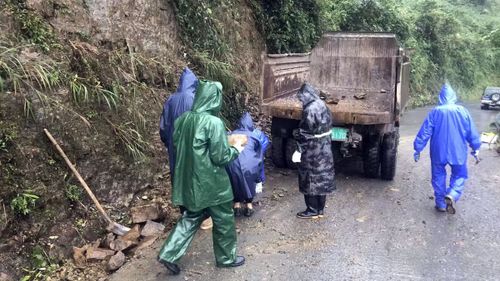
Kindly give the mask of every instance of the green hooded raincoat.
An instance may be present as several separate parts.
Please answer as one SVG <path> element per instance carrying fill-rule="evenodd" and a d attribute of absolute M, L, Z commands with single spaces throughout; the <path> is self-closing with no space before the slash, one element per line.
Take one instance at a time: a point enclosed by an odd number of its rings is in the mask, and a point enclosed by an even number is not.
<path fill-rule="evenodd" d="M 228 144 L 224 123 L 216 116 L 220 111 L 222 103 L 222 86 L 219 82 L 201 81 L 197 89 L 192 110 L 185 113 L 174 122 L 174 143 L 176 150 L 177 162 L 176 162 L 172 201 L 175 205 L 182 206 L 191 211 L 198 211 L 213 206 L 219 205 L 233 200 L 233 195 L 228 175 L 224 168 L 226 164 L 238 157 L 238 151 Z"/>

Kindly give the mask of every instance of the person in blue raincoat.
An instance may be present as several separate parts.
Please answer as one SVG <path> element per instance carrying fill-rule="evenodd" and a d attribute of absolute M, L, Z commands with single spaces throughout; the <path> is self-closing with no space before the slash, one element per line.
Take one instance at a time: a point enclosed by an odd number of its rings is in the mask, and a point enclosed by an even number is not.
<path fill-rule="evenodd" d="M 261 185 L 262 181 L 261 173 L 262 169 L 263 161 L 262 147 L 260 141 L 254 133 L 254 127 L 253 122 L 249 113 L 244 113 L 241 119 L 240 118 L 238 129 L 230 133 L 233 134 L 242 134 L 248 136 L 248 142 L 247 144 L 239 156 L 226 167 L 230 180 L 234 196 L 234 210 L 235 216 L 241 216 L 242 214 L 249 217 L 254 213 L 252 202 L 255 196 L 257 183 Z M 242 203 L 246 204 L 244 210 L 241 205 Z"/>
<path fill-rule="evenodd" d="M 442 212 L 446 211 L 451 214 L 455 214 L 455 202 L 458 201 L 463 192 L 465 182 L 468 176 L 467 167 L 467 155 L 468 151 L 467 142 L 472 150 L 471 154 L 477 159 L 479 150 L 481 145 L 480 138 L 469 112 L 462 106 L 455 104 L 457 100 L 456 94 L 449 84 L 444 84 L 439 95 L 439 105 L 430 111 L 414 141 L 414 160 L 418 162 L 420 155 L 430 138 L 430 153 L 432 170 L 432 185 L 434 189 L 436 209 Z M 446 165 L 451 166 L 451 175 L 449 188 L 446 185 Z"/>
<path fill-rule="evenodd" d="M 179 85 L 176 92 L 171 95 L 164 103 L 163 110 L 160 120 L 160 137 L 167 149 L 169 159 L 170 175 L 171 184 L 173 184 L 176 157 L 173 142 L 174 123 L 177 118 L 187 111 L 191 110 L 198 82 L 198 80 L 194 73 L 187 67 L 184 69 L 179 81 Z"/>

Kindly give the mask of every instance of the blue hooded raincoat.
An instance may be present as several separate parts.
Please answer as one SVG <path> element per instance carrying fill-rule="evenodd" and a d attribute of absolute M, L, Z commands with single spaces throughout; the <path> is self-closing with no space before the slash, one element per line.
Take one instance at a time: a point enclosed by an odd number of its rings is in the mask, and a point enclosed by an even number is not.
<path fill-rule="evenodd" d="M 254 129 L 253 134 L 259 141 L 261 145 L 262 149 L 261 148 L 262 156 L 261 156 L 263 163 L 262 161 L 261 170 L 261 178 L 262 182 L 266 182 L 265 181 L 264 160 L 265 154 L 269 146 L 269 139 L 266 135 L 265 133 L 258 129 Z"/>
<path fill-rule="evenodd" d="M 232 185 L 234 196 L 234 201 L 237 202 L 251 201 L 255 195 L 256 185 L 257 183 L 262 181 L 261 176 L 261 172 L 263 161 L 262 147 L 260 141 L 253 133 L 254 129 L 253 122 L 249 113 L 244 113 L 239 123 L 238 129 L 232 132 L 231 134 L 243 134 L 248 136 L 248 142 L 238 157 L 226 167 Z"/>
<path fill-rule="evenodd" d="M 457 201 L 460 197 L 462 193 L 467 176 L 467 142 L 473 151 L 478 150 L 481 145 L 480 138 L 469 113 L 463 106 L 456 105 L 457 97 L 450 85 L 446 84 L 442 88 L 439 97 L 439 104 L 428 115 L 421 127 L 414 141 L 414 149 L 418 154 L 423 150 L 430 138 L 430 154 L 432 166 L 432 184 L 434 189 L 436 204 L 437 208 L 446 208 L 444 197 L 449 194 Z M 446 165 L 451 165 L 451 172 L 450 187 L 446 188 Z"/>
<path fill-rule="evenodd" d="M 173 184 L 176 157 L 173 142 L 174 121 L 185 112 L 191 110 L 198 82 L 198 80 L 194 73 L 187 67 L 184 69 L 179 81 L 179 85 L 177 91 L 173 94 L 165 101 L 162 114 L 160 120 L 160 136 L 168 151 L 171 181 Z"/>

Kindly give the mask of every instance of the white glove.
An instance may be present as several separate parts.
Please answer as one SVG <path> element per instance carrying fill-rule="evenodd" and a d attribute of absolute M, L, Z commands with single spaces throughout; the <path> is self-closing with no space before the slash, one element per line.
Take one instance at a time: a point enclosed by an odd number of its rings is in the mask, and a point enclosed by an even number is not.
<path fill-rule="evenodd" d="M 300 163 L 301 161 L 301 153 L 297 151 L 295 151 L 292 156 L 292 162 L 295 163 Z"/>
<path fill-rule="evenodd" d="M 237 149 L 240 154 L 243 150 L 244 148 L 245 147 L 240 144 L 236 144 L 232 146 Z"/>
<path fill-rule="evenodd" d="M 263 185 L 262 182 L 260 182 L 256 184 L 256 192 L 257 194 L 262 193 L 263 189 Z"/>

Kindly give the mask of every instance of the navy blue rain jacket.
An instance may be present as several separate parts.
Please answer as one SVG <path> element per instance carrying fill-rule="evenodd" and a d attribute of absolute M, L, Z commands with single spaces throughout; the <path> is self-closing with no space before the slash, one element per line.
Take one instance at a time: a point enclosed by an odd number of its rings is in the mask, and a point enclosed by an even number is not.
<path fill-rule="evenodd" d="M 446 84 L 442 88 L 439 97 L 439 105 L 434 108 L 428 115 L 414 141 L 414 150 L 420 153 L 424 148 L 430 138 L 430 155 L 432 163 L 438 164 L 463 165 L 467 162 L 467 142 L 473 150 L 478 150 L 481 145 L 480 138 L 469 113 L 463 106 L 456 105 L 457 97 L 450 85 Z"/>
<path fill-rule="evenodd" d="M 238 129 L 230 133 L 233 134 L 243 134 L 248 136 L 248 142 L 236 160 L 230 163 L 226 168 L 232 185 L 235 201 L 240 202 L 248 199 L 252 199 L 255 195 L 255 191 L 256 183 L 261 182 L 261 172 L 263 161 L 262 147 L 260 142 L 253 132 L 254 128 L 253 122 L 249 113 L 244 113 L 241 119 L 240 118 Z"/>
<path fill-rule="evenodd" d="M 262 162 L 261 169 L 261 179 L 264 184 L 265 181 L 264 162 L 264 160 L 265 154 L 269 146 L 269 139 L 266 135 L 265 133 L 258 129 L 254 129 L 253 134 L 255 136 L 256 136 L 260 143 L 262 148 L 261 155 Z"/>
<path fill-rule="evenodd" d="M 173 141 L 174 121 L 184 113 L 191 110 L 198 82 L 198 80 L 194 73 L 189 68 L 185 67 L 179 81 L 179 85 L 177 91 L 173 94 L 165 101 L 162 114 L 160 120 L 160 136 L 168 151 L 171 180 L 173 182 L 175 167 L 175 151 Z"/>

